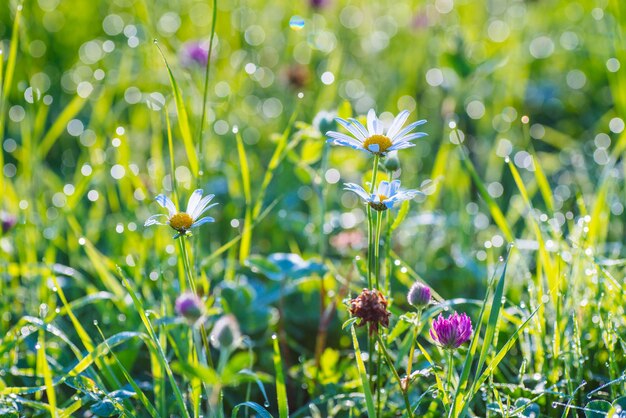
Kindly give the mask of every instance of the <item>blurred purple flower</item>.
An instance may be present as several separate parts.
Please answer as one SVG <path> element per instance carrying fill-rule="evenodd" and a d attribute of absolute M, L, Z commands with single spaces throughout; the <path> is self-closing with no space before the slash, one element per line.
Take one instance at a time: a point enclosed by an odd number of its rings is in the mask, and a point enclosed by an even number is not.
<path fill-rule="evenodd" d="M 206 66 L 208 59 L 208 48 L 203 42 L 199 41 L 191 41 L 184 44 L 181 53 L 181 62 L 183 66 L 190 67 L 194 65 L 202 66 Z"/>
<path fill-rule="evenodd" d="M 410 289 L 407 296 L 407 299 L 410 304 L 419 309 L 423 309 L 425 307 L 430 303 L 431 297 L 431 289 L 427 286 L 417 281 Z"/>
<path fill-rule="evenodd" d="M 437 319 L 433 321 L 430 333 L 431 338 L 439 345 L 443 348 L 449 350 L 456 349 L 469 340 L 473 331 L 470 318 L 464 313 L 461 314 L 455 313 L 446 318 L 445 318 L 440 314 Z"/>
<path fill-rule="evenodd" d="M 309 2 L 310 6 L 314 9 L 318 9 L 318 10 L 326 7 L 330 4 L 330 0 L 309 0 Z"/>
<path fill-rule="evenodd" d="M 5 212 L 0 212 L 0 221 L 2 229 L 2 233 L 5 234 L 9 231 L 16 225 L 17 221 L 17 217 L 9 213 Z"/>
<path fill-rule="evenodd" d="M 192 324 L 202 317 L 204 313 L 204 304 L 200 298 L 196 295 L 189 292 L 187 292 L 180 295 L 176 300 L 175 307 L 176 313 L 180 316 L 184 317 L 188 322 Z"/>

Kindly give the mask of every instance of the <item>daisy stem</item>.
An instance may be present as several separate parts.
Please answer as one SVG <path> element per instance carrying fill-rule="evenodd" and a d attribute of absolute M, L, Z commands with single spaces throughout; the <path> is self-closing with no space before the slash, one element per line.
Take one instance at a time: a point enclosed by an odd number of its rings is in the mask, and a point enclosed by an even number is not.
<path fill-rule="evenodd" d="M 377 211 L 376 232 L 375 237 L 374 250 L 375 278 L 376 288 L 380 290 L 380 241 L 381 231 L 382 217 L 383 211 Z"/>
<path fill-rule="evenodd" d="M 186 245 L 184 241 L 184 236 L 179 237 L 179 245 L 181 250 L 181 254 L 183 258 L 184 267 L 188 281 L 189 281 L 190 287 L 194 295 L 197 295 L 197 292 L 194 279 L 192 273 Z"/>
<path fill-rule="evenodd" d="M 393 374 L 398 383 L 404 399 L 407 412 L 409 418 L 413 418 L 412 408 L 409 400 L 407 391 L 404 388 L 402 384 L 402 380 L 399 375 L 390 356 L 387 351 L 382 338 L 380 334 L 377 334 L 378 338 L 379 350 L 384 356 L 385 360 Z"/>
<path fill-rule="evenodd" d="M 368 205 L 367 213 L 368 215 L 368 288 L 372 290 L 372 276 L 374 259 L 373 254 L 374 243 L 373 228 L 373 216 L 372 209 L 370 205 Z M 370 189 L 370 194 L 374 193 L 376 180 L 378 171 L 379 159 L 379 155 L 375 155 L 373 165 L 371 182 Z"/>

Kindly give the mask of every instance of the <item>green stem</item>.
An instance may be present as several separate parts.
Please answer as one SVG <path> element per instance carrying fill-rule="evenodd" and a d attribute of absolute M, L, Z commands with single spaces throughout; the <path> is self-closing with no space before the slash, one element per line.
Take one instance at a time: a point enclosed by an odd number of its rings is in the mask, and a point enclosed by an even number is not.
<path fill-rule="evenodd" d="M 452 387 L 453 369 L 453 350 L 449 349 L 450 350 L 445 350 L 447 351 L 448 359 L 448 369 L 446 383 L 446 391 L 449 395 L 449 399 L 452 399 L 452 395 L 451 391 Z"/>
<path fill-rule="evenodd" d="M 375 278 L 376 288 L 380 290 L 380 241 L 381 231 L 382 217 L 383 211 L 377 211 L 376 232 L 375 236 L 374 251 Z"/>
<path fill-rule="evenodd" d="M 369 204 L 367 209 L 368 221 L 368 288 L 372 290 L 372 279 L 374 260 L 373 253 L 374 255 L 373 216 L 372 209 Z M 377 177 L 379 161 L 380 156 L 376 155 L 374 159 L 373 165 L 371 182 L 370 187 L 370 194 L 373 194 L 375 187 Z"/>
<path fill-rule="evenodd" d="M 179 245 L 181 250 L 181 254 L 183 258 L 184 267 L 188 281 L 189 281 L 190 287 L 195 296 L 197 292 L 194 278 L 191 270 L 190 263 L 186 247 L 184 240 L 184 236 L 179 237 Z"/>
<path fill-rule="evenodd" d="M 387 351 L 382 339 L 380 335 L 378 334 L 379 349 L 385 358 L 385 360 L 397 381 L 404 398 L 406 410 L 409 418 L 413 418 L 412 408 L 409 400 L 407 391 L 403 388 L 402 381 Z"/>
<path fill-rule="evenodd" d="M 419 309 L 417 313 L 417 320 L 414 324 L 413 331 L 414 329 L 413 337 L 409 354 L 407 369 L 406 373 L 409 383 L 412 369 L 412 365 L 414 356 L 415 348 L 415 344 L 418 336 L 420 323 L 421 321 L 422 309 Z M 408 389 L 408 382 L 407 387 Z"/>

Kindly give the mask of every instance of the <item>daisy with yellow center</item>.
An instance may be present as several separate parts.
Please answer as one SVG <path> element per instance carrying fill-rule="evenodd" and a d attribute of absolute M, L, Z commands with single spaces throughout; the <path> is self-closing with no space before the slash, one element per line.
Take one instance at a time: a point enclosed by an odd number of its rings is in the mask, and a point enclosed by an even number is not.
<path fill-rule="evenodd" d="M 169 198 L 163 194 L 156 196 L 155 200 L 164 208 L 168 210 L 168 215 L 162 214 L 153 215 L 146 220 L 144 226 L 159 225 L 168 225 L 173 229 L 177 231 L 175 238 L 190 234 L 190 230 L 208 222 L 215 222 L 214 218 L 208 216 L 201 217 L 206 211 L 218 203 L 208 205 L 215 196 L 212 194 L 203 197 L 203 190 L 197 189 L 192 194 L 189 199 L 186 211 L 181 213 Z"/>
<path fill-rule="evenodd" d="M 375 111 L 372 109 L 368 112 L 367 119 L 367 128 L 357 120 L 352 118 L 347 120 L 340 118 L 336 118 L 336 121 L 344 127 L 352 136 L 347 135 L 339 132 L 330 131 L 326 134 L 329 138 L 328 142 L 334 145 L 345 146 L 370 153 L 375 155 L 384 156 L 391 151 L 398 150 L 415 146 L 411 141 L 427 135 L 426 133 L 420 132 L 411 132 L 417 127 L 427 122 L 423 119 L 412 123 L 402 128 L 408 118 L 410 112 L 406 110 L 399 112 L 385 133 L 383 124 L 376 115 Z"/>
<path fill-rule="evenodd" d="M 410 200 L 417 196 L 422 194 L 422 192 L 415 190 L 400 190 L 400 180 L 394 180 L 391 182 L 385 181 L 381 181 L 376 189 L 371 193 L 369 193 L 359 185 L 352 183 L 348 183 L 344 184 L 344 190 L 348 190 L 357 194 L 371 207 L 377 211 L 384 211 L 391 208 L 397 203 L 406 200 Z"/>

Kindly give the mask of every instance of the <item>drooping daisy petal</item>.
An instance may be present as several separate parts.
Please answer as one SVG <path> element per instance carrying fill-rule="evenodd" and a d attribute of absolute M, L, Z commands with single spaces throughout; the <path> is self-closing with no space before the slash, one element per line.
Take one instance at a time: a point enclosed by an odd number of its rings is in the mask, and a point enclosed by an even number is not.
<path fill-rule="evenodd" d="M 163 194 L 159 194 L 155 199 L 162 207 L 167 209 L 169 213 L 169 216 L 173 216 L 177 211 L 176 207 L 172 201 L 167 196 Z"/>
<path fill-rule="evenodd" d="M 205 217 L 196 221 L 192 224 L 191 228 L 194 228 L 206 223 L 213 222 L 215 222 L 215 219 L 211 217 Z"/>
<path fill-rule="evenodd" d="M 150 216 L 145 222 L 144 225 L 145 227 L 153 225 L 167 225 L 168 216 L 164 214 L 158 214 Z M 159 220 L 162 219 L 162 221 Z"/>
<path fill-rule="evenodd" d="M 370 195 L 360 186 L 356 184 L 352 183 L 345 183 L 344 186 L 344 190 L 352 191 L 353 192 L 359 195 L 362 199 L 366 200 L 370 200 Z"/>
<path fill-rule="evenodd" d="M 193 213 L 194 213 L 198 204 L 201 200 L 202 198 L 203 190 L 201 189 L 196 189 L 191 195 L 188 201 L 188 203 L 186 213 L 193 217 Z"/>

